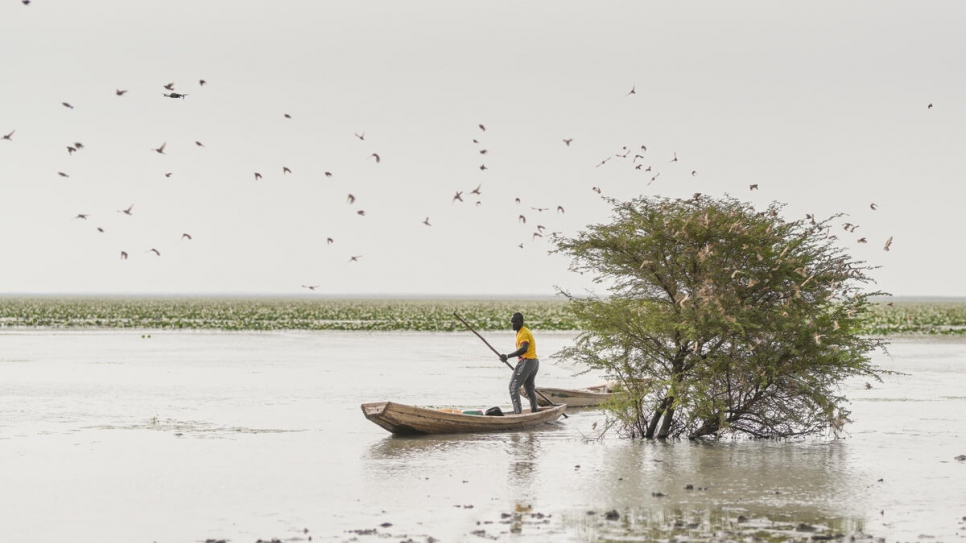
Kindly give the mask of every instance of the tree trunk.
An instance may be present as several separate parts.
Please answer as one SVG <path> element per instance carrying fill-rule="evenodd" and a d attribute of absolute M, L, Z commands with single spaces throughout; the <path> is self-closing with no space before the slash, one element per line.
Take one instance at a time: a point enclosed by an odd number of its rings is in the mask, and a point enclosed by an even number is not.
<path fill-rule="evenodd" d="M 675 410 L 673 407 L 665 410 L 662 424 L 657 436 L 658 439 L 665 439 L 668 437 Z"/>
<path fill-rule="evenodd" d="M 652 439 L 657 428 L 657 426 L 667 408 L 671 404 L 671 400 L 669 397 L 665 397 L 656 408 L 653 416 L 647 428 L 647 431 L 644 437 L 647 439 Z"/>

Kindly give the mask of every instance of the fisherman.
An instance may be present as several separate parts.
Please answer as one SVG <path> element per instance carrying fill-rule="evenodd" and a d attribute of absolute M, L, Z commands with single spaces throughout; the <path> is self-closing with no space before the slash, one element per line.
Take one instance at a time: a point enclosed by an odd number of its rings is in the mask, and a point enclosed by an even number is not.
<path fill-rule="evenodd" d="M 509 357 L 518 356 L 518 362 L 513 371 L 509 386 L 511 400 L 515 414 L 520 414 L 522 411 L 519 388 L 523 387 L 530 402 L 531 412 L 538 411 L 535 378 L 539 368 L 539 361 L 537 357 L 535 343 L 532 333 L 524 324 L 524 318 L 521 313 L 517 312 L 511 316 L 511 325 L 516 334 L 515 342 L 517 349 L 513 353 L 499 355 L 502 362 L 507 362 Z"/>

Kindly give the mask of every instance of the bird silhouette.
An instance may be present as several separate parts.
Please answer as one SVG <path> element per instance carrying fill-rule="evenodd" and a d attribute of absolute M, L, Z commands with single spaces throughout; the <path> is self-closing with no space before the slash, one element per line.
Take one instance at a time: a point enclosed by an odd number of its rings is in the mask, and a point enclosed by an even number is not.
<path fill-rule="evenodd" d="M 332 177 L 333 174 L 331 172 L 327 171 L 323 174 L 327 177 Z"/>
<path fill-rule="evenodd" d="M 205 86 L 206 84 L 206 80 L 204 79 L 200 79 L 199 82 L 199 86 Z"/>
<path fill-rule="evenodd" d="M 71 155 L 78 150 L 75 147 L 71 146 L 67 146 L 66 148 L 70 156 Z"/>
<path fill-rule="evenodd" d="M 381 160 L 380 156 L 377 153 L 373 153 L 369 156 L 375 158 L 376 163 L 379 163 Z"/>
<path fill-rule="evenodd" d="M 427 216 L 422 223 L 427 226 L 432 226 L 429 221 L 429 217 Z"/>
<path fill-rule="evenodd" d="M 876 210 L 877 208 L 878 207 L 876 203 L 871 203 L 870 206 L 871 210 Z"/>
<path fill-rule="evenodd" d="M 12 131 L 2 136 L 2 139 L 10 141 L 12 141 L 12 137 L 15 132 L 15 130 Z"/>
<path fill-rule="evenodd" d="M 132 213 L 133 205 L 133 204 L 127 208 L 122 210 L 118 210 L 118 211 L 130 216 L 134 214 Z"/>
<path fill-rule="evenodd" d="M 624 96 L 630 96 L 628 95 L 636 94 L 636 85 L 632 85 L 632 89 Z"/>
<path fill-rule="evenodd" d="M 550 209 L 548 208 L 532 207 L 532 206 L 529 208 L 538 212 L 542 212 Z"/>
<path fill-rule="evenodd" d="M 560 213 L 564 213 L 565 211 L 563 207 L 558 205 L 556 209 L 557 212 Z"/>
<path fill-rule="evenodd" d="M 485 170 L 489 169 L 484 165 L 486 164 L 480 164 L 482 165 L 478 168 L 481 170 Z"/>
<path fill-rule="evenodd" d="M 156 254 L 158 256 L 162 255 L 161 254 L 156 248 L 151 248 L 148 252 L 152 252 Z"/>
<path fill-rule="evenodd" d="M 187 233 L 183 233 L 181 237 L 181 240 L 187 239 L 188 240 L 192 240 L 192 236 L 191 235 Z"/>
<path fill-rule="evenodd" d="M 120 251 L 120 259 L 125 260 L 128 258 L 128 253 L 125 251 Z"/>
<path fill-rule="evenodd" d="M 347 195 L 347 202 L 350 204 L 354 203 L 355 199 L 356 199 L 354 195 L 350 193 L 350 194 Z"/>
<path fill-rule="evenodd" d="M 64 102 L 62 102 L 62 105 L 67 108 L 70 109 L 74 109 L 74 105 L 73 107 L 70 103 Z"/>
<path fill-rule="evenodd" d="M 115 94 L 118 96 L 122 96 L 128 92 L 127 90 L 116 89 Z"/>
<path fill-rule="evenodd" d="M 203 147 L 205 147 L 203 143 L 199 141 L 195 141 L 196 146 Z"/>
<path fill-rule="evenodd" d="M 261 174 L 258 172 L 254 172 L 254 178 L 256 181 L 262 179 L 262 174 Z"/>
<path fill-rule="evenodd" d="M 334 243 L 334 239 L 330 237 L 327 237 L 326 242 L 327 245 L 330 245 Z"/>
<path fill-rule="evenodd" d="M 173 92 L 169 93 L 171 94 L 164 94 L 163 92 L 163 96 L 171 98 L 179 98 L 183 99 L 189 94 L 184 94 Z"/>
<path fill-rule="evenodd" d="M 927 109 L 931 109 L 933 108 L 933 104 L 931 103 L 930 102 L 927 106 Z"/>
<path fill-rule="evenodd" d="M 565 139 L 561 140 L 565 143 L 565 145 L 569 147 L 571 143 L 574 140 L 571 138 L 569 139 Z"/>
<path fill-rule="evenodd" d="M 462 195 L 462 191 L 456 191 L 455 195 L 453 197 L 452 202 L 458 201 L 463 202 Z"/>
<path fill-rule="evenodd" d="M 287 167 L 283 166 L 282 171 L 283 169 L 283 174 L 288 174 L 292 173 L 291 169 L 290 169 Z"/>
<path fill-rule="evenodd" d="M 89 215 L 90 214 L 86 214 L 80 213 L 75 216 L 74 219 L 87 219 Z"/>
<path fill-rule="evenodd" d="M 359 139 L 364 141 L 365 137 L 365 132 L 360 133 L 362 134 L 356 133 L 355 132 L 355 136 Z"/>
<path fill-rule="evenodd" d="M 752 190 L 757 190 L 759 187 L 759 185 L 757 184 L 750 184 L 749 186 L 749 190 L 754 191 Z"/>
<path fill-rule="evenodd" d="M 173 82 L 162 86 L 166 89 L 170 91 L 172 91 L 174 90 L 174 86 L 175 84 Z"/>
<path fill-rule="evenodd" d="M 521 223 L 526 223 L 526 217 L 522 214 L 518 216 L 518 221 Z"/>
<path fill-rule="evenodd" d="M 166 142 L 159 147 L 160 148 L 151 149 L 160 154 L 165 154 L 164 151 L 166 144 Z"/>
<path fill-rule="evenodd" d="M 356 255 L 350 257 L 349 262 L 358 262 L 359 258 L 360 258 L 364 255 Z"/>
<path fill-rule="evenodd" d="M 482 130 L 480 131 L 485 131 L 486 129 L 484 125 L 483 124 L 479 124 L 478 127 Z"/>
<path fill-rule="evenodd" d="M 300 286 L 303 288 L 305 288 L 311 291 L 313 291 L 319 287 L 321 285 L 304 285 L 304 284 Z"/>
<path fill-rule="evenodd" d="M 363 210 L 359 210 L 358 209 L 357 214 L 361 216 L 365 216 L 365 211 Z"/>
<path fill-rule="evenodd" d="M 676 152 L 673 153 L 673 158 L 668 162 L 676 162 L 678 161 L 678 157 L 676 156 Z"/>
<path fill-rule="evenodd" d="M 481 184 L 479 184 L 476 188 L 469 192 L 471 194 L 481 195 Z"/>
<path fill-rule="evenodd" d="M 893 236 L 890 236 L 886 242 L 885 243 L 883 249 L 886 251 L 890 251 L 890 248 L 893 241 Z"/>
<path fill-rule="evenodd" d="M 534 232 L 532 235 L 531 241 L 535 240 L 538 237 L 544 237 L 538 232 Z"/>
<path fill-rule="evenodd" d="M 862 244 L 867 243 L 867 239 L 864 237 L 857 239 L 857 242 Z"/>
<path fill-rule="evenodd" d="M 488 150 L 486 149 L 482 149 L 478 151 L 480 154 L 484 154 L 484 155 L 488 153 Z"/>
<path fill-rule="evenodd" d="M 63 172 L 58 172 L 58 175 L 65 178 L 67 178 L 70 176 L 67 173 Z"/>
<path fill-rule="evenodd" d="M 286 113 L 283 114 L 283 115 L 286 119 L 290 119 L 292 118 L 290 114 Z"/>

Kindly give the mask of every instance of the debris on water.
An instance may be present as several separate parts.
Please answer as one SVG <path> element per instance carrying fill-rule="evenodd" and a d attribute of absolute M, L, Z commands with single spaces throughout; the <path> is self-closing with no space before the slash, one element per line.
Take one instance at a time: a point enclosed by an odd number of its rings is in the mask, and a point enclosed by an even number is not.
<path fill-rule="evenodd" d="M 694 485 L 692 484 L 688 484 L 683 488 L 686 490 L 694 490 Z"/>
<path fill-rule="evenodd" d="M 620 517 L 620 515 L 616 510 L 612 510 L 605 513 L 605 518 L 608 520 L 618 520 Z"/>
<path fill-rule="evenodd" d="M 817 528 L 811 525 L 804 523 L 800 523 L 796 526 L 795 531 L 800 532 L 814 532 L 818 530 Z"/>
<path fill-rule="evenodd" d="M 665 497 L 665 494 L 661 492 L 653 492 L 651 493 L 652 497 Z"/>
<path fill-rule="evenodd" d="M 960 461 L 966 461 L 966 454 L 962 454 L 955 457 L 955 460 Z"/>
<path fill-rule="evenodd" d="M 380 527 L 387 528 L 392 526 L 392 523 L 389 522 L 385 522 L 379 525 L 382 526 Z"/>
<path fill-rule="evenodd" d="M 743 515 L 739 515 L 737 518 L 737 522 L 739 523 L 743 523 L 748 521 L 747 517 L 746 517 Z"/>

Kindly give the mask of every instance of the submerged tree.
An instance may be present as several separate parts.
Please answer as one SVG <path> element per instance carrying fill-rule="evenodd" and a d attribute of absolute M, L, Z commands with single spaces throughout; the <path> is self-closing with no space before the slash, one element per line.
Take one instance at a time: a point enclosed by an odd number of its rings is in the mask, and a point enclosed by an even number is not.
<path fill-rule="evenodd" d="M 574 270 L 593 274 L 596 283 L 609 283 L 609 297 L 580 297 L 564 293 L 584 330 L 561 356 L 605 373 L 620 384 L 621 392 L 608 408 L 613 421 L 635 438 L 698 437 L 730 432 L 758 437 L 788 437 L 839 429 L 849 415 L 839 386 L 845 378 L 861 375 L 878 381 L 884 372 L 871 363 L 869 353 L 883 344 L 881 339 L 860 336 L 861 321 L 870 306 L 869 297 L 884 293 L 862 291 L 871 282 L 869 265 L 853 260 L 836 246 L 829 230 L 837 215 L 816 223 L 814 219 L 787 222 L 780 217 L 781 205 L 773 203 L 764 212 L 730 197 L 715 199 L 700 194 L 687 201 L 648 196 L 625 202 L 609 199 L 614 215 L 612 223 L 592 225 L 572 238 L 557 238 L 555 252 L 571 256 Z"/>

